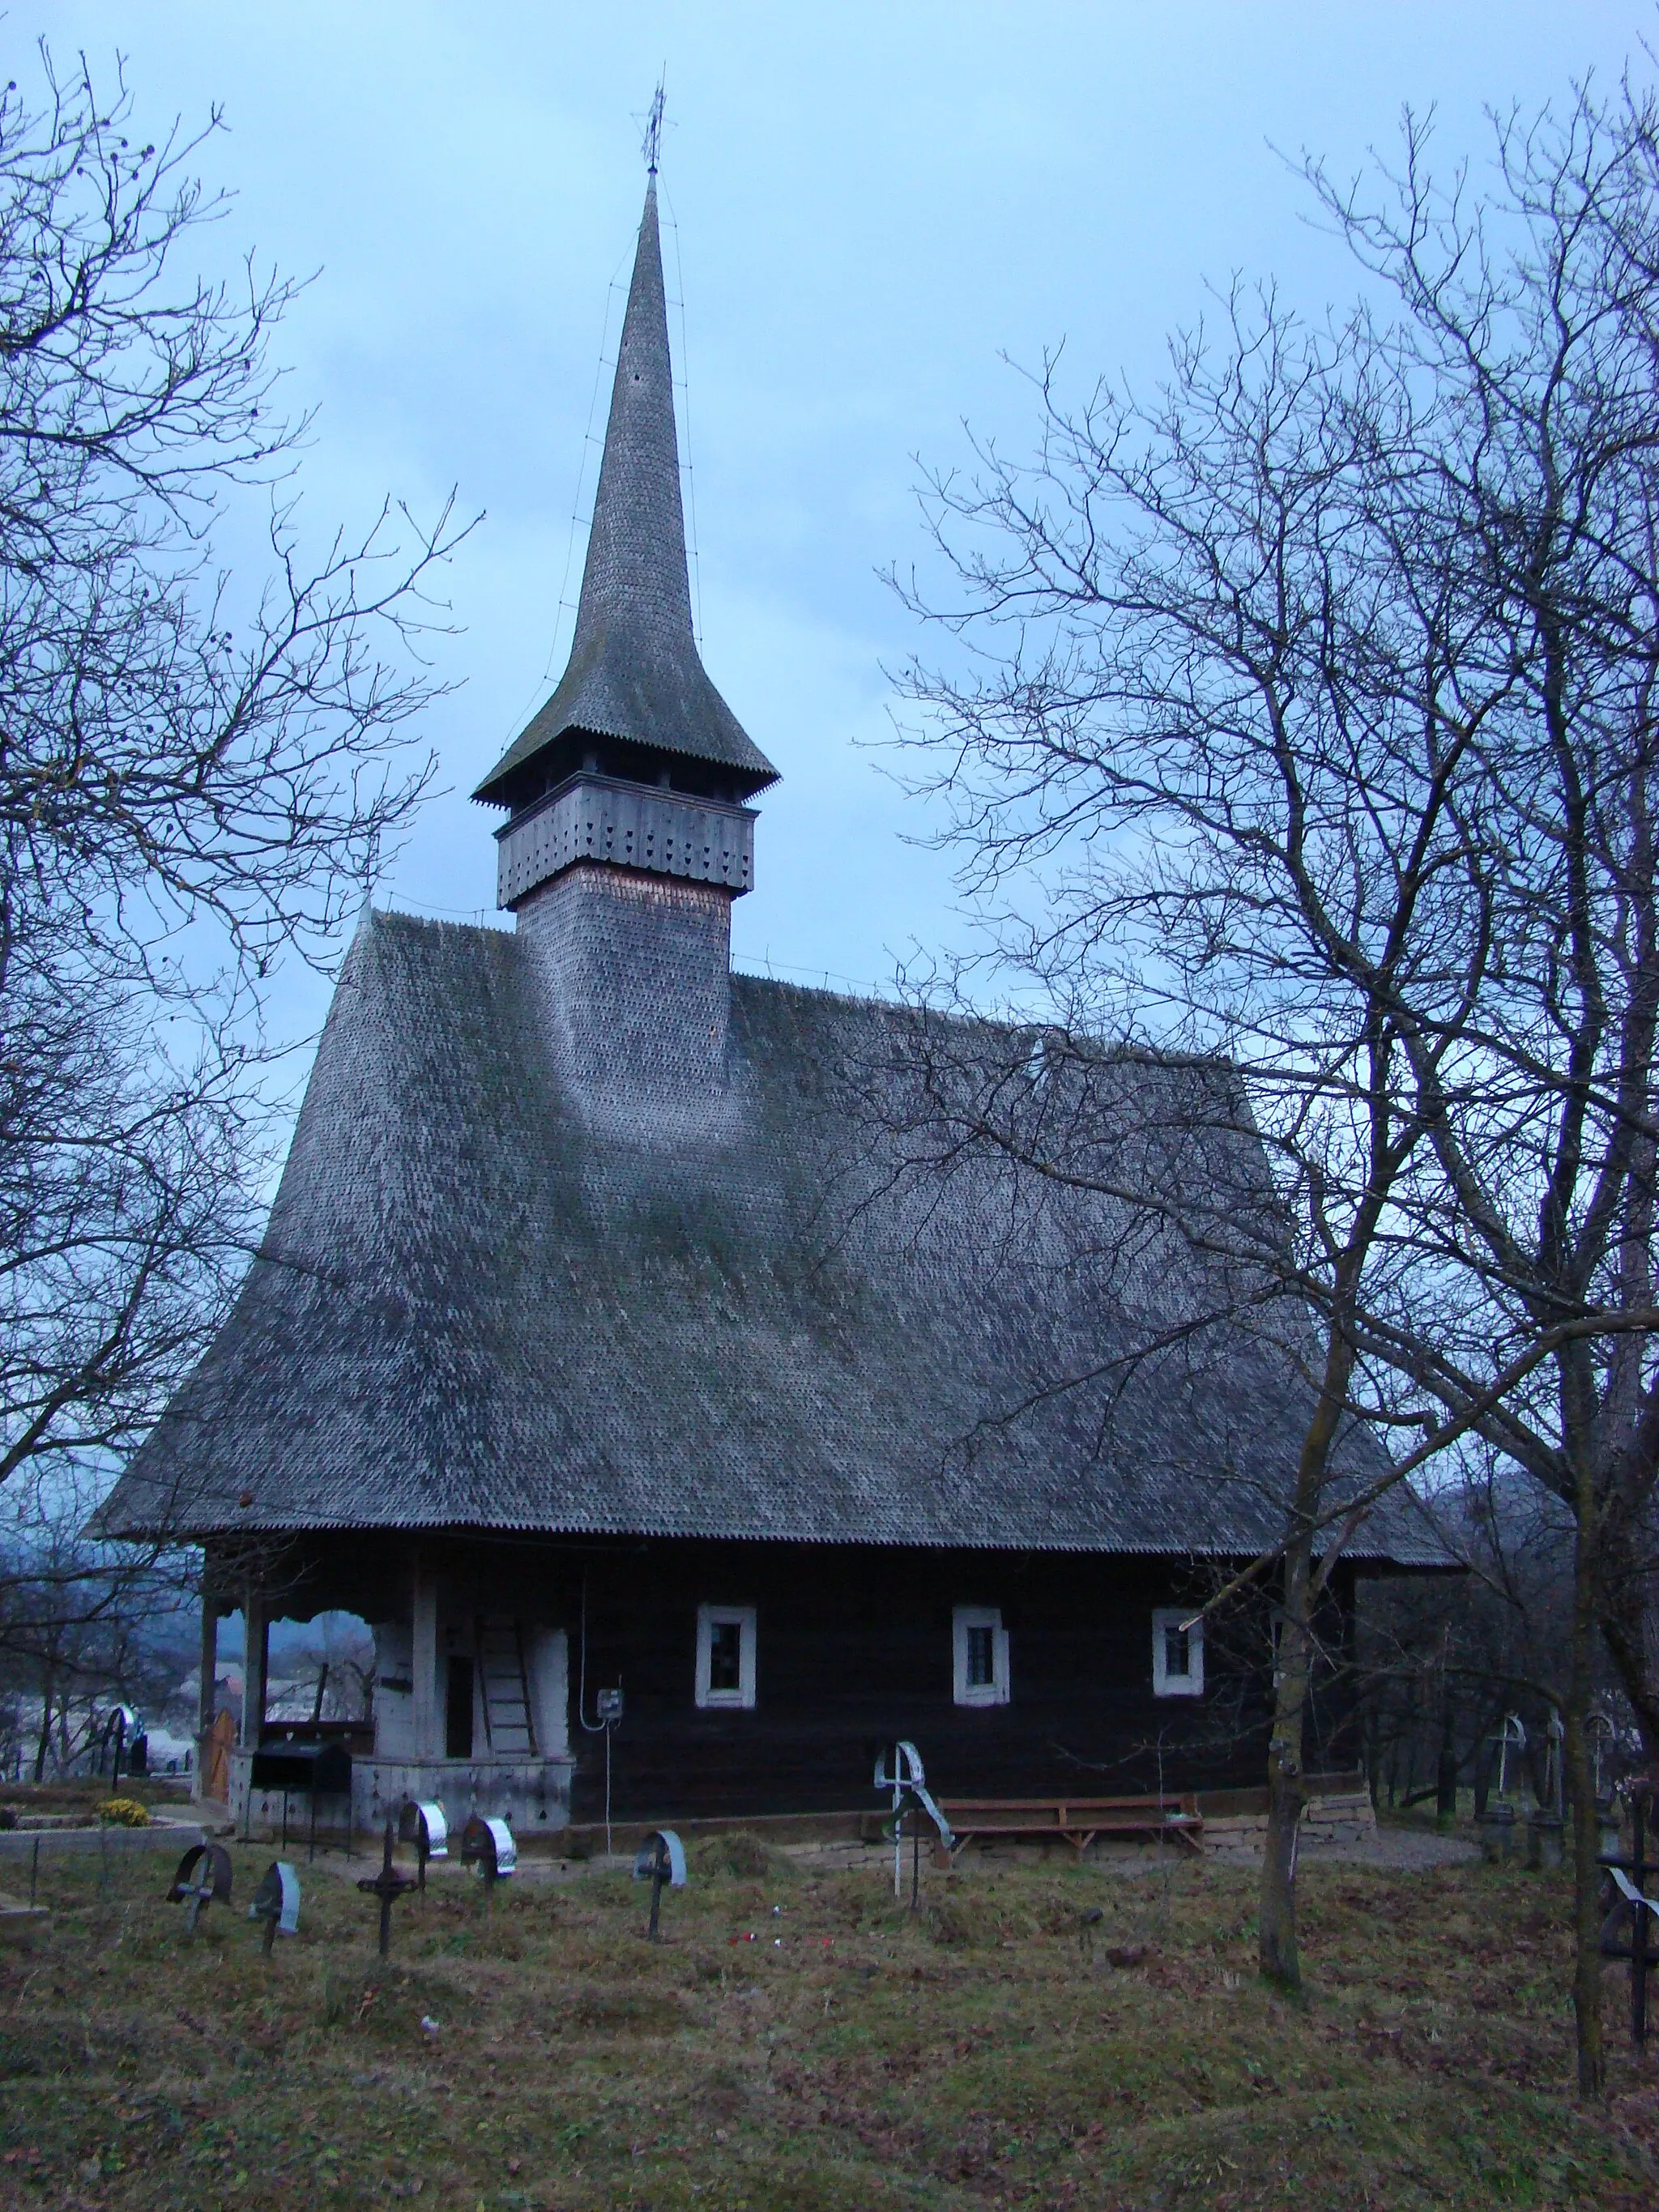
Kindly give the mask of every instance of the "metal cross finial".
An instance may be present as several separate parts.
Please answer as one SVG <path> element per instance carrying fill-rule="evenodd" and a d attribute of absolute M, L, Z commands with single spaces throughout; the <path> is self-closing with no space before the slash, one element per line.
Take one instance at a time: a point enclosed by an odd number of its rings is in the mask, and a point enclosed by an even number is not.
<path fill-rule="evenodd" d="M 654 178 L 658 173 L 664 115 L 665 77 L 660 77 L 648 108 L 641 147 L 648 174 Z"/>

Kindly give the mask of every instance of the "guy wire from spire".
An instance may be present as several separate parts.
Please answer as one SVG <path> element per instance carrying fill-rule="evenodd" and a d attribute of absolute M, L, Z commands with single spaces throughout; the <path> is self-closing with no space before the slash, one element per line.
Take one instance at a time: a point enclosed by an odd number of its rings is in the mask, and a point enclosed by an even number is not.
<path fill-rule="evenodd" d="M 584 436 L 564 566 L 556 610 L 556 625 L 542 681 L 550 680 L 558 659 L 566 613 L 574 611 L 568 592 L 577 532 L 582 525 L 581 493 L 586 477 L 589 449 L 598 442 L 592 431 L 605 368 L 615 363 L 606 354 L 611 308 L 629 252 L 625 252 L 612 276 L 607 294 L 605 322 Z M 656 178 L 659 170 L 665 96 L 665 62 L 646 115 L 641 151 L 650 177 Z M 701 645 L 700 571 L 696 554 L 694 495 L 688 485 L 688 504 L 692 507 L 691 558 L 696 610 L 696 635 Z M 673 231 L 678 274 L 679 270 L 678 229 L 671 211 L 670 221 Z M 679 303 L 683 351 L 684 341 L 683 296 Z"/>
<path fill-rule="evenodd" d="M 685 489 L 685 503 L 689 531 L 690 566 L 694 611 L 694 635 L 700 651 L 703 643 L 700 566 L 689 396 L 689 356 L 685 329 L 684 287 L 678 222 L 671 198 L 665 193 L 668 224 L 672 234 L 676 266 L 677 297 L 674 302 L 680 320 L 679 377 L 672 381 L 681 394 L 680 418 L 684 436 L 684 458 L 681 465 Z"/>
<path fill-rule="evenodd" d="M 661 246 L 658 179 L 647 180 L 592 516 L 569 661 L 550 695 L 476 788 L 480 803 L 508 806 L 507 841 L 520 840 L 525 805 L 546 794 L 546 779 L 580 753 L 573 732 L 683 757 L 696 764 L 708 793 L 750 797 L 777 781 L 777 771 L 743 728 L 703 666 L 694 625 L 684 518 L 687 496 L 679 470 L 668 303 Z M 527 866 L 538 866 L 551 848 L 524 846 Z"/>
<path fill-rule="evenodd" d="M 614 357 L 607 353 L 611 311 L 629 254 L 626 249 L 616 265 L 608 286 L 604 323 L 583 441 L 568 538 L 564 568 L 556 608 L 556 625 L 541 684 L 551 679 L 557 660 L 566 613 L 574 611 L 568 595 L 576 535 L 582 524 L 581 506 L 590 449 L 602 441 L 594 437 L 593 428 L 604 373 L 607 367 L 614 368 Z"/>

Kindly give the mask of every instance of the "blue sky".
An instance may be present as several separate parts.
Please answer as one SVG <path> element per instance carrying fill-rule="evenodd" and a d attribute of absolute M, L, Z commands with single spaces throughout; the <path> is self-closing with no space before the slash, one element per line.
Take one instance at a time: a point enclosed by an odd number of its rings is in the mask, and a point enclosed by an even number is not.
<path fill-rule="evenodd" d="M 1206 283 L 1268 274 L 1312 311 L 1352 288 L 1283 156 L 1307 149 L 1347 169 L 1392 139 L 1402 101 L 1437 108 L 1444 157 L 1486 152 L 1483 106 L 1536 102 L 1590 67 L 1607 77 L 1659 26 L 1654 6 L 1584 0 L 1132 6 L 1115 0 L 896 5 L 495 6 L 124 4 L 35 3 L 9 14 L 10 74 L 27 76 L 27 43 L 40 32 L 102 69 L 124 52 L 146 131 L 222 104 L 228 128 L 204 155 L 205 174 L 239 195 L 216 245 L 318 275 L 283 334 L 295 398 L 319 410 L 301 481 L 313 526 L 366 518 L 387 492 L 430 512 L 450 486 L 487 516 L 450 575 L 457 635 L 441 643 L 441 671 L 462 686 L 428 718 L 443 783 L 389 878 L 394 903 L 465 916 L 494 906 L 493 820 L 465 796 L 551 688 L 568 641 L 582 547 L 571 517 L 592 494 L 598 447 L 585 442 L 603 341 L 613 343 L 642 191 L 638 118 L 665 64 L 670 120 L 662 171 L 678 368 L 686 384 L 705 660 L 719 686 L 785 779 L 763 801 L 756 889 L 733 916 L 737 961 L 793 976 L 879 987 L 905 951 L 959 938 L 945 862 L 905 841 L 927 823 L 882 775 L 890 667 L 916 640 L 877 571 L 918 555 L 914 458 L 946 464 L 963 451 L 963 420 L 1018 448 L 1034 422 L 1030 394 L 1001 356 L 1030 363 L 1063 338 L 1073 373 L 1157 380 L 1167 331 L 1203 312 Z"/>

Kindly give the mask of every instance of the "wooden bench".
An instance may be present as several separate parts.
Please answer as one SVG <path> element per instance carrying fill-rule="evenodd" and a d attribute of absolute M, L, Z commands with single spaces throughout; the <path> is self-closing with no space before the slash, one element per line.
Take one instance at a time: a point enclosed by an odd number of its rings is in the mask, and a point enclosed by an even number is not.
<path fill-rule="evenodd" d="M 1072 1845 L 1080 1857 L 1098 1837 L 1176 1840 L 1201 1856 L 1203 1824 L 1193 1793 L 1136 1796 L 1056 1799 L 941 1800 L 941 1808 L 953 1834 L 952 1856 L 969 1843 L 995 1840 L 1061 1840 Z"/>

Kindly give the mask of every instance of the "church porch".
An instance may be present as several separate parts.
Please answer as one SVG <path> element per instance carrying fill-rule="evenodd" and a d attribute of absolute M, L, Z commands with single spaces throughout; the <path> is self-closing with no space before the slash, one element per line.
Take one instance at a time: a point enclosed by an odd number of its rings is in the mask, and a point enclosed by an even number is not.
<path fill-rule="evenodd" d="M 568 1748 L 567 1634 L 519 1546 L 506 1560 L 485 1545 L 422 1544 L 397 1534 L 346 1540 L 328 1534 L 264 1549 L 261 1556 L 223 1547 L 209 1556 L 210 1599 L 204 1608 L 204 1682 L 214 1680 L 218 1619 L 240 1612 L 244 1627 L 244 1687 L 240 1726 L 229 1760 L 230 1808 L 237 1826 L 277 1832 L 284 1821 L 284 1791 L 272 1782 L 273 1763 L 327 1750 L 349 1759 L 349 1790 L 318 1790 L 315 1809 L 319 1832 L 351 1829 L 374 1832 L 410 1798 L 441 1801 L 453 1826 L 475 1813 L 503 1817 L 525 1838 L 568 1824 L 574 1768 Z M 355 1718 L 324 1718 L 320 1688 L 311 1715 L 272 1695 L 271 1631 L 276 1623 L 305 1623 L 338 1611 L 356 1615 L 373 1632 L 374 1656 L 369 1709 Z M 289 1832 L 310 1827 L 313 1793 L 301 1786 L 288 1791 Z M 204 1700 L 202 1729 L 213 1724 Z"/>

